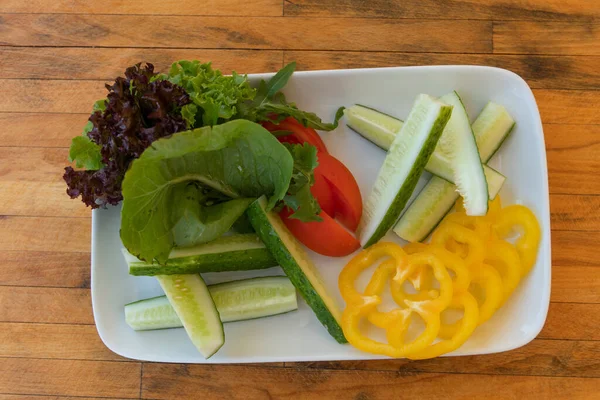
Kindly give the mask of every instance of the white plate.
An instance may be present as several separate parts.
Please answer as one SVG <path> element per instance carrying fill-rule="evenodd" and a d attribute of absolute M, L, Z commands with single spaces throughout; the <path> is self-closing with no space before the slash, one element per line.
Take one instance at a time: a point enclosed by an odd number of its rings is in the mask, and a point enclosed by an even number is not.
<path fill-rule="evenodd" d="M 473 119 L 489 100 L 505 105 L 517 123 L 515 130 L 490 164 L 508 177 L 501 194 L 505 204 L 522 203 L 533 209 L 541 224 L 543 235 L 537 263 L 506 304 L 490 321 L 478 328 L 470 340 L 452 355 L 484 354 L 510 350 L 525 345 L 539 333 L 544 323 L 549 305 L 551 264 L 548 181 L 543 131 L 537 106 L 530 88 L 520 77 L 511 72 L 496 68 L 468 66 L 436 66 L 304 72 L 295 73 L 285 89 L 285 95 L 302 109 L 313 111 L 326 120 L 330 120 L 338 106 L 359 103 L 405 119 L 417 94 L 424 93 L 438 96 L 457 89 Z M 337 343 L 328 334 L 304 302 L 300 300 L 299 311 L 269 318 L 225 324 L 226 343 L 218 353 L 209 360 L 204 360 L 188 339 L 183 329 L 137 332 L 130 329 L 125 323 L 123 307 L 126 303 L 161 294 L 161 289 L 153 277 L 130 277 L 120 251 L 121 245 L 119 237 L 120 206 L 105 210 L 94 210 L 92 220 L 92 302 L 97 329 L 104 343 L 115 353 L 134 359 L 165 362 L 222 363 L 366 359 L 380 358 Z M 331 153 L 348 166 L 359 183 L 363 197 L 367 197 L 385 153 L 343 125 L 336 130 L 322 135 Z M 338 295 L 337 282 L 338 274 L 349 258 L 331 258 L 312 254 L 330 291 Z M 209 274 L 205 277 L 208 283 L 281 272 L 278 267 L 271 270 L 257 272 Z M 395 235 L 389 233 L 386 239 L 402 243 Z M 271 75 L 256 75 L 254 80 Z"/>

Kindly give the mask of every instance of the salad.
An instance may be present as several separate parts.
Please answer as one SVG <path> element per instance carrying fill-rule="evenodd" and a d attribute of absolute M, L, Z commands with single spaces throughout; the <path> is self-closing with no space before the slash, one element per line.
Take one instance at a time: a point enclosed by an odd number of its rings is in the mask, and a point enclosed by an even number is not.
<path fill-rule="evenodd" d="M 297 310 L 299 293 L 328 332 L 340 344 L 348 343 L 364 351 L 396 357 L 431 358 L 459 348 L 479 325 L 486 321 L 499 309 L 534 264 L 541 235 L 537 219 L 525 206 L 501 206 L 498 194 L 506 178 L 486 164 L 512 130 L 514 121 L 503 106 L 490 102 L 472 125 L 456 91 L 438 98 L 420 94 L 405 121 L 362 105 L 340 107 L 327 123 L 314 113 L 300 109 L 281 92 L 296 68 L 293 62 L 253 87 L 246 75 L 225 75 L 200 61 L 178 61 L 165 73 L 155 72 L 152 64 L 135 64 L 107 88 L 107 97 L 96 102 L 82 134 L 73 139 L 68 160 L 74 163 L 64 173 L 68 194 L 94 209 L 122 203 L 120 235 L 130 275 L 156 277 L 166 295 L 124 305 L 127 324 L 137 331 L 183 327 L 196 348 L 208 359 L 225 344 L 223 323 L 270 316 Z M 387 153 L 384 162 L 365 204 L 351 171 L 326 146 L 317 131 L 335 131 L 341 118 L 354 130 Z M 343 257 L 361 249 L 339 275 L 339 290 L 347 305 L 344 309 L 337 304 L 336 295 L 326 287 L 306 248 L 328 257 Z M 247 279 L 206 286 L 202 273 L 262 269 L 279 265 L 286 275 Z M 376 266 L 365 291 L 357 291 L 354 280 L 369 267 Z M 395 305 L 388 311 L 379 311 L 383 289 L 389 285 Z M 373 339 L 363 329 L 368 323 L 386 331 L 386 342 Z M 391 230 L 410 244 L 403 247 L 380 240 Z M 433 174 L 429 182 L 409 204 L 423 171 Z M 516 240 L 511 235 L 514 227 L 523 230 Z M 456 311 L 459 315 L 451 324 L 446 317 Z"/>

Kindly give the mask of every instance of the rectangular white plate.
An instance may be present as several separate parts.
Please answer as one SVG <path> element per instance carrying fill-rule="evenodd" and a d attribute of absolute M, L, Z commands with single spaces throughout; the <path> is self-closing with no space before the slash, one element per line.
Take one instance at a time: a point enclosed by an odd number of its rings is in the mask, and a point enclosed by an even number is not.
<path fill-rule="evenodd" d="M 537 335 L 543 326 L 549 305 L 551 265 L 548 181 L 543 131 L 537 106 L 530 88 L 520 77 L 511 72 L 496 68 L 468 66 L 435 66 L 301 72 L 295 73 L 285 89 L 285 95 L 302 109 L 313 111 L 329 122 L 340 105 L 349 106 L 357 103 L 369 106 L 402 119 L 406 117 L 417 94 L 424 93 L 439 96 L 455 90 L 460 94 L 472 120 L 489 100 L 504 105 L 517 122 L 515 130 L 492 160 L 491 165 L 508 177 L 501 193 L 504 204 L 521 203 L 531 208 L 541 223 L 543 235 L 537 264 L 502 309 L 489 321 L 477 329 L 473 335 L 454 355 L 484 354 L 510 350 L 525 345 Z M 105 210 L 94 210 L 92 220 L 92 295 L 94 316 L 100 337 L 112 351 L 128 358 L 165 362 L 222 363 L 330 360 L 368 359 L 381 358 L 337 343 L 328 334 L 304 302 L 300 300 L 299 311 L 269 318 L 225 324 L 226 343 L 218 353 L 209 360 L 204 360 L 188 339 L 183 329 L 137 332 L 126 326 L 123 307 L 126 303 L 163 294 L 155 278 L 129 276 L 122 256 L 119 236 L 120 206 Z M 384 157 L 384 152 L 350 130 L 342 123 L 336 130 L 322 134 L 330 152 L 346 164 L 358 181 L 363 197 L 367 197 Z M 338 273 L 350 258 L 330 258 L 311 253 L 330 291 L 342 302 L 337 286 Z M 258 272 L 206 274 L 207 284 L 253 276 L 283 273 L 279 268 Z M 394 234 L 390 233 L 385 239 L 403 243 Z M 253 81 L 270 75 L 251 76 Z"/>

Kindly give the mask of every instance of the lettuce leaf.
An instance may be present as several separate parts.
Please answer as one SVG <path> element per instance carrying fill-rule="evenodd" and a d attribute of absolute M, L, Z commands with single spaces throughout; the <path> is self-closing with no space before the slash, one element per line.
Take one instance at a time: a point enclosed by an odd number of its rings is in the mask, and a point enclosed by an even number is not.
<path fill-rule="evenodd" d="M 317 157 L 317 148 L 307 143 L 302 145 L 285 143 L 286 148 L 290 151 L 294 160 L 294 166 L 290 183 L 287 194 L 283 200 L 285 205 L 291 208 L 295 212 L 289 217 L 298 219 L 304 222 L 320 221 L 323 219 L 317 215 L 321 212 L 320 205 L 309 190 L 314 183 L 314 169 L 318 166 Z"/>
<path fill-rule="evenodd" d="M 75 162 L 77 168 L 83 168 L 87 170 L 98 170 L 104 167 L 102 160 L 101 146 L 91 141 L 91 140 L 87 135 L 94 127 L 92 122 L 88 121 L 84 127 L 82 135 L 72 139 L 68 158 L 70 162 Z M 102 99 L 95 102 L 93 106 L 93 112 L 99 111 L 103 112 L 106 108 L 106 100 Z"/>
<path fill-rule="evenodd" d="M 336 129 L 339 121 L 343 115 L 344 107 L 340 107 L 336 112 L 333 123 L 325 123 L 314 113 L 298 109 L 295 103 L 287 101 L 284 94 L 280 91 L 285 86 L 295 69 L 297 63 L 293 62 L 285 66 L 274 75 L 268 82 L 261 80 L 254 98 L 238 106 L 240 113 L 240 117 L 254 121 L 272 121 L 277 122 L 287 117 L 292 117 L 301 122 L 304 126 L 319 130 L 330 131 Z"/>
<path fill-rule="evenodd" d="M 165 263 L 174 244 L 173 225 L 171 208 L 182 199 L 175 198 L 173 188 L 176 184 L 195 181 L 204 187 L 215 190 L 231 198 L 254 198 L 264 195 L 270 196 L 268 207 L 272 207 L 287 194 L 294 162 L 290 153 L 277 139 L 261 126 L 246 120 L 234 120 L 221 125 L 177 133 L 168 138 L 157 140 L 137 159 L 133 161 L 122 182 L 123 204 L 121 215 L 121 239 L 128 251 L 142 260 Z"/>
<path fill-rule="evenodd" d="M 198 60 L 190 61 L 181 60 L 172 64 L 168 74 L 160 77 L 168 80 L 172 83 L 183 87 L 190 97 L 193 103 L 183 107 L 182 115 L 190 128 L 205 126 L 213 126 L 231 119 L 237 114 L 237 105 L 255 97 L 256 90 L 251 87 L 246 75 L 239 75 L 234 71 L 231 76 L 225 76 L 218 70 L 213 69 L 210 63 L 201 64 Z"/>
<path fill-rule="evenodd" d="M 171 220 L 175 247 L 187 247 L 209 242 L 219 237 L 229 230 L 236 221 L 245 211 L 254 199 L 250 198 L 235 199 L 213 205 L 209 205 L 213 200 L 208 200 L 204 190 L 197 182 L 174 185 L 172 197 L 178 201 L 177 206 L 172 208 Z"/>

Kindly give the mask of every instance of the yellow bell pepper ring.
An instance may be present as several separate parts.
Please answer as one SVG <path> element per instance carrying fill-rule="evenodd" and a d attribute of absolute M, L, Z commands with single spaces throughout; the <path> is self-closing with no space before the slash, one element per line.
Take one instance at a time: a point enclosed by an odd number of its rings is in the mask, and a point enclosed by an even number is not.
<path fill-rule="evenodd" d="M 488 250 L 484 259 L 484 263 L 488 264 L 495 268 L 500 274 L 502 278 L 504 301 L 509 297 L 519 284 L 522 274 L 522 267 L 521 260 L 517 251 L 510 243 L 502 240 L 495 240 L 488 244 Z"/>
<path fill-rule="evenodd" d="M 362 271 L 368 268 L 383 258 L 391 258 L 395 262 L 394 266 L 396 270 L 404 267 L 408 267 L 408 257 L 401 247 L 393 243 L 380 242 L 359 253 L 349 262 L 341 272 L 338 279 L 338 285 L 342 296 L 346 303 L 362 303 L 364 295 L 358 292 L 355 287 L 355 282 Z"/>
<path fill-rule="evenodd" d="M 443 221 L 434 232 L 431 238 L 431 243 L 440 245 L 448 249 L 447 244 L 451 239 L 461 244 L 467 245 L 468 251 L 464 259 L 466 266 L 477 265 L 483 262 L 485 252 L 484 243 L 475 232 L 456 223 L 451 221 Z"/>
<path fill-rule="evenodd" d="M 475 297 L 478 302 L 479 310 L 478 325 L 482 324 L 491 318 L 496 311 L 500 308 L 504 299 L 504 291 L 501 277 L 497 270 L 491 266 L 486 264 L 482 264 L 473 268 L 473 273 L 471 279 L 470 293 Z M 445 339 L 449 339 L 458 331 L 460 320 L 454 323 L 444 324 L 440 325 L 439 337 Z M 474 290 L 475 286 L 479 287 L 480 291 Z M 478 298 L 480 293 L 483 298 Z"/>
<path fill-rule="evenodd" d="M 428 347 L 421 351 L 408 354 L 406 358 L 413 359 L 426 359 L 436 357 L 455 350 L 462 346 L 471 335 L 477 326 L 479 313 L 476 299 L 469 292 L 466 292 L 455 295 L 449 307 L 458 309 L 461 308 L 465 311 L 459 323 L 459 328 L 450 339 L 444 339 Z"/>
<path fill-rule="evenodd" d="M 426 251 L 412 254 L 408 256 L 409 261 L 408 268 L 398 268 L 396 274 L 392 280 L 391 293 L 394 300 L 397 304 L 405 306 L 414 310 L 437 313 L 441 312 L 450 303 L 453 293 L 453 287 L 451 278 L 447 271 L 444 263 L 442 259 L 430 252 Z M 417 268 L 427 266 L 432 268 L 433 275 L 439 283 L 440 287 L 438 294 L 435 298 L 430 297 L 427 292 L 421 291 L 415 294 L 407 294 L 404 290 L 403 285 L 414 272 Z"/>
<path fill-rule="evenodd" d="M 418 268 L 408 279 L 416 290 L 421 290 L 421 288 L 430 287 L 432 278 L 431 272 L 429 268 Z M 404 251 L 408 254 L 413 254 L 419 252 L 424 251 L 429 247 L 425 243 L 414 242 L 413 243 L 409 243 L 403 247 Z"/>
<path fill-rule="evenodd" d="M 520 205 L 512 205 L 502 209 L 498 214 L 494 223 L 493 228 L 499 238 L 507 238 L 515 228 L 521 231 L 520 237 L 516 241 L 515 246 L 520 256 L 523 267 L 523 275 L 527 274 L 531 268 L 535 263 L 541 238 L 541 229 L 536 217 L 531 210 L 524 206 Z"/>

